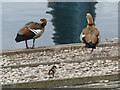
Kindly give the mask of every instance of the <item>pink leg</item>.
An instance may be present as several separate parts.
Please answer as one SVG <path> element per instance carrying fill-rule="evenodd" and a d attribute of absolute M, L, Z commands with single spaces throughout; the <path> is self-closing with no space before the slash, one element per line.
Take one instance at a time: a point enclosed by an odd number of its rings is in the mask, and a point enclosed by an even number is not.
<path fill-rule="evenodd" d="M 93 53 L 93 49 L 92 47 L 90 58 L 92 58 Z"/>
<path fill-rule="evenodd" d="M 35 39 L 33 39 L 33 44 L 32 49 L 36 48 L 34 47 L 35 43 Z"/>
<path fill-rule="evenodd" d="M 93 53 L 93 49 L 92 47 L 91 54 Z"/>
<path fill-rule="evenodd" d="M 29 49 L 27 42 L 27 40 L 25 40 L 26 48 L 27 49 Z"/>

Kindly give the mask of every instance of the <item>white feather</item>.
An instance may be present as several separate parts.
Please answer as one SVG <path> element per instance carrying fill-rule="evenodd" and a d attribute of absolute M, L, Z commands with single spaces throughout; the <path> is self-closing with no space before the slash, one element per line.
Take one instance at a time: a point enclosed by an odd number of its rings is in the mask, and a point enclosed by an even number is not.
<path fill-rule="evenodd" d="M 29 29 L 36 34 L 40 33 L 42 30 L 38 29 L 33 29 L 27 28 Z"/>
<path fill-rule="evenodd" d="M 82 38 L 86 36 L 82 34 Z"/>

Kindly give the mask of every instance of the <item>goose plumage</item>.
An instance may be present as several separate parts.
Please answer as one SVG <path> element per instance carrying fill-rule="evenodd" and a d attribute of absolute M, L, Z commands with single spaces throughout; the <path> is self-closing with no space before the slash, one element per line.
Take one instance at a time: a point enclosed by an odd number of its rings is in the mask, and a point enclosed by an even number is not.
<path fill-rule="evenodd" d="M 36 38 L 40 37 L 43 33 L 45 29 L 46 23 L 47 25 L 47 21 L 45 18 L 41 19 L 40 18 L 40 23 L 34 22 L 30 22 L 24 25 L 22 29 L 19 30 L 15 39 L 16 42 L 26 41 L 25 42 L 27 50 L 29 48 L 27 42 L 27 40 L 33 39 L 33 44 L 32 48 L 34 48 L 35 40 Z"/>
<path fill-rule="evenodd" d="M 81 42 L 85 44 L 85 47 L 90 48 L 92 48 L 91 53 L 92 55 L 93 49 L 96 49 L 96 45 L 100 42 L 100 35 L 98 29 L 94 27 L 96 26 L 93 25 L 93 19 L 91 14 L 89 13 L 88 12 L 86 16 L 88 23 L 88 24 L 86 28 L 85 27 L 81 33 L 80 38 Z"/>

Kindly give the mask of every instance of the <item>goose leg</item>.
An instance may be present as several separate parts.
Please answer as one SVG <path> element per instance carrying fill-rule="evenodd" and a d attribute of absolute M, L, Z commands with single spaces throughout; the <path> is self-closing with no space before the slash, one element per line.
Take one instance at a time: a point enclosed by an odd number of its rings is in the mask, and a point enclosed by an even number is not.
<path fill-rule="evenodd" d="M 93 56 L 93 47 L 90 54 L 90 60 Z"/>
<path fill-rule="evenodd" d="M 93 49 L 92 47 L 91 54 L 92 56 L 93 50 Z"/>
<path fill-rule="evenodd" d="M 25 40 L 26 48 L 27 49 L 29 49 L 27 42 L 27 40 Z"/>
<path fill-rule="evenodd" d="M 35 39 L 33 39 L 33 44 L 32 49 L 36 48 L 34 47 L 35 43 Z"/>

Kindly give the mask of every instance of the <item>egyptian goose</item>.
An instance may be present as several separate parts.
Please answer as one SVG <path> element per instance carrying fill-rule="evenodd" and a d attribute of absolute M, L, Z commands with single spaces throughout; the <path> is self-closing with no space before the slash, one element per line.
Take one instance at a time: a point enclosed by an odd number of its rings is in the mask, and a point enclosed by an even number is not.
<path fill-rule="evenodd" d="M 43 18 L 44 19 L 40 19 L 40 23 L 34 22 L 30 22 L 24 25 L 24 27 L 18 31 L 17 35 L 15 39 L 16 42 L 26 41 L 25 42 L 27 50 L 29 48 L 27 42 L 27 40 L 32 39 L 33 39 L 33 43 L 32 50 L 34 47 L 35 43 L 35 39 L 41 36 L 43 33 L 45 29 L 46 23 L 47 25 L 47 20 Z"/>
<path fill-rule="evenodd" d="M 89 13 L 88 12 L 86 16 L 88 23 L 88 24 L 86 28 L 84 28 L 80 36 L 80 39 L 82 43 L 85 43 L 85 47 L 90 48 L 92 48 L 91 53 L 92 55 L 93 49 L 96 49 L 96 45 L 100 42 L 100 37 L 98 29 L 94 27 L 93 23 L 93 19 L 91 14 Z"/>

